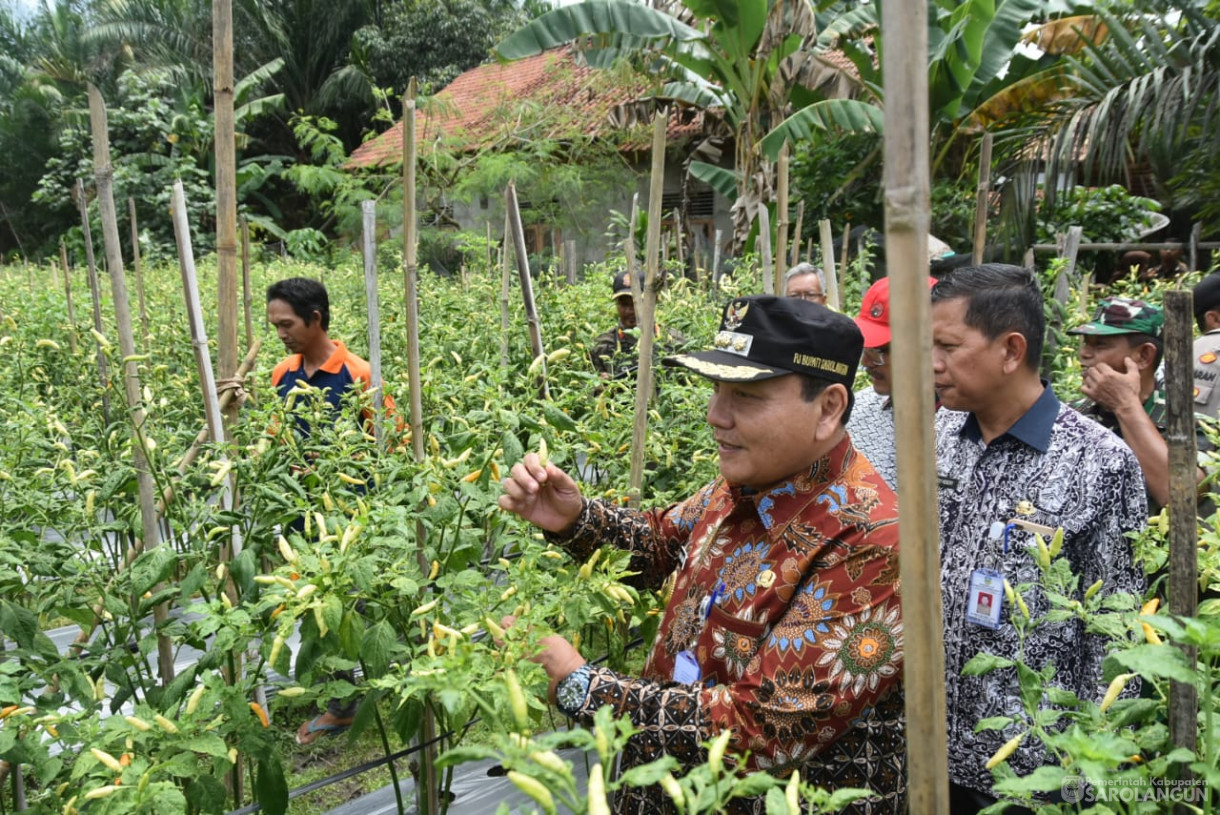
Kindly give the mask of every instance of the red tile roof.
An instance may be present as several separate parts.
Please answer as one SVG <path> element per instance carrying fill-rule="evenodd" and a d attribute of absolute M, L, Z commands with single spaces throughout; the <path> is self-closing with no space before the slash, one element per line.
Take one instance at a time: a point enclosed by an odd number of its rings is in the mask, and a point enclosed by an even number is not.
<path fill-rule="evenodd" d="M 648 83 L 636 77 L 626 79 L 612 71 L 594 70 L 576 61 L 572 47 L 562 47 L 510 63 L 488 63 L 464 72 L 416 113 L 417 145 L 425 145 L 444 138 L 450 148 L 468 150 L 488 146 L 520 132 L 522 136 L 556 137 L 577 127 L 584 135 L 592 136 L 621 130 L 612 123 L 611 114 L 620 106 L 647 95 Z M 370 167 L 400 162 L 402 150 L 402 123 L 361 145 L 349 158 L 348 167 Z M 701 131 L 702 116 L 690 111 L 673 110 L 667 132 L 670 140 Z M 635 144 L 624 149 L 638 149 L 643 145 Z"/>

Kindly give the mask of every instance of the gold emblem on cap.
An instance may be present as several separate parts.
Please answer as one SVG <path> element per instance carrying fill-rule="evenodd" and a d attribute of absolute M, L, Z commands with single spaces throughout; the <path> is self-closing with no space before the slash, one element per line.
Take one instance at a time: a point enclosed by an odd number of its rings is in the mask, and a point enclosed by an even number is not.
<path fill-rule="evenodd" d="M 733 366 L 706 361 L 690 355 L 676 355 L 671 358 L 673 362 L 684 366 L 702 375 L 712 378 L 730 381 L 748 381 L 763 375 L 768 375 L 776 373 L 774 369 L 767 367 L 756 367 L 751 365 Z"/>
<path fill-rule="evenodd" d="M 776 577 L 775 572 L 769 569 L 767 569 L 758 574 L 756 581 L 757 585 L 764 589 L 768 589 L 774 584 Z"/>
<path fill-rule="evenodd" d="M 1015 512 L 1019 515 L 1032 515 L 1037 511 L 1032 501 L 1026 500 L 1022 500 L 1017 504 Z"/>
<path fill-rule="evenodd" d="M 749 304 L 738 301 L 732 304 L 727 308 L 724 319 L 724 329 L 731 331 L 736 330 L 742 323 L 749 309 Z"/>

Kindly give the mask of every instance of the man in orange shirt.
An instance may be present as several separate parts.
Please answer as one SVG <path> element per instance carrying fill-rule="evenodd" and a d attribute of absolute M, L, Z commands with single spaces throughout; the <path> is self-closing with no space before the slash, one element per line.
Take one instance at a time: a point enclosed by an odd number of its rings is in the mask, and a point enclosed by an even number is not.
<path fill-rule="evenodd" d="M 290 354 L 275 367 L 272 373 L 272 382 L 283 399 L 301 383 L 320 389 L 335 414 L 339 411 L 343 397 L 353 387 L 368 389 L 372 383 L 369 363 L 348 351 L 342 342 L 329 337 L 330 310 L 328 292 L 321 282 L 299 277 L 281 280 L 267 289 L 267 318 Z M 326 711 L 301 725 L 295 737 L 299 744 L 309 745 L 323 733 L 339 734 L 351 726 L 360 700 L 354 698 L 349 700 L 329 699 Z M 308 436 L 309 423 L 297 416 L 297 431 Z M 383 398 L 387 416 L 394 411 L 393 399 L 387 393 Z M 337 672 L 333 677 L 354 680 L 348 672 Z M 372 420 L 366 410 L 365 422 Z"/>

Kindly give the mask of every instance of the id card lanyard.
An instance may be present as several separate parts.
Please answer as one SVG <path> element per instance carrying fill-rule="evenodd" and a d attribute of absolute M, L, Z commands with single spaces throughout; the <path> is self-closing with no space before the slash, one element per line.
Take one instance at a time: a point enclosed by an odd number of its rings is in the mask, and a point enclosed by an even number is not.
<path fill-rule="evenodd" d="M 701 668 L 694 653 L 689 647 L 680 651 L 676 656 L 672 676 L 673 681 L 686 684 L 697 684 L 702 678 Z M 698 612 L 702 619 L 702 626 L 706 626 L 713 607 L 728 591 L 725 582 L 718 582 L 713 591 L 700 601 Z M 696 573 L 702 570 L 712 541 L 718 533 L 724 519 L 722 517 L 703 538 L 695 567 Z"/>
<path fill-rule="evenodd" d="M 982 566 L 971 573 L 968 585 L 966 620 L 970 623 L 994 630 L 1000 629 L 1004 596 L 1004 576 L 998 567 L 1002 562 L 1002 555 L 1007 555 L 1009 531 L 1016 525 L 997 521 L 989 528 L 989 540 L 984 544 L 986 552 Z"/>

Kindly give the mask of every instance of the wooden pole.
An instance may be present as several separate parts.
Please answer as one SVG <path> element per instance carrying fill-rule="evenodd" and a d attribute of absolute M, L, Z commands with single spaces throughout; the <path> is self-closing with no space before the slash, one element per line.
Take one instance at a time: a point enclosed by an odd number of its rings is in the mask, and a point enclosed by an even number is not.
<path fill-rule="evenodd" d="M 511 325 L 509 301 L 510 295 L 512 257 L 510 253 L 512 249 L 510 217 L 506 206 L 501 256 L 501 285 L 500 306 L 501 318 L 500 357 L 502 370 L 507 370 L 509 363 L 509 334 Z"/>
<path fill-rule="evenodd" d="M 133 432 L 133 466 L 136 470 L 141 522 L 140 537 L 143 552 L 160 546 L 155 490 L 145 447 L 146 422 L 138 364 L 134 359 L 136 350 L 113 196 L 113 170 L 110 162 L 106 108 L 100 92 L 91 82 L 87 87 L 93 147 L 93 159 L 106 260 L 110 278 L 118 331 L 120 351 L 124 359 L 122 379 Z M 167 634 L 157 634 L 157 641 L 160 675 L 163 687 L 168 686 L 174 675 L 172 646 Z M 160 603 L 154 609 L 154 620 L 159 628 L 168 622 L 168 604 Z"/>
<path fill-rule="evenodd" d="M 198 457 L 210 437 L 210 428 L 205 424 L 183 456 L 173 466 L 180 476 L 185 474 Z M 103 601 L 99 600 L 90 608 L 94 619 L 90 624 L 82 626 L 73 644 L 73 656 L 79 655 L 82 646 L 90 640 L 97 624 L 104 611 Z M 261 345 L 261 339 L 257 338 L 236 373 L 237 379 L 243 379 L 252 369 Z M 159 516 L 163 515 L 175 496 L 173 482 L 167 485 L 158 499 L 156 508 Z M 219 397 L 219 408 L 222 413 L 231 401 L 235 401 L 234 391 L 228 389 Z M 111 576 L 100 595 L 105 597 L 113 585 L 116 575 Z M 126 569 L 136 554 L 129 550 L 121 568 Z"/>
<path fill-rule="evenodd" d="M 636 300 L 640 337 L 638 343 L 639 362 L 637 374 L 629 482 L 629 505 L 638 507 L 641 499 L 649 403 L 653 390 L 653 351 L 655 336 L 655 306 L 659 281 L 659 252 L 667 125 L 669 118 L 669 108 L 658 108 L 654 114 L 650 187 L 648 207 L 648 228 L 645 251 L 645 275 L 641 295 Z"/>
<path fill-rule="evenodd" d="M 927 286 L 930 191 L 928 151 L 927 4 L 896 0 L 881 0 L 885 31 L 903 34 L 889 40 L 882 59 L 885 82 L 884 173 L 886 245 L 893 303 L 894 402 L 899 494 L 900 561 L 905 639 L 904 683 L 907 726 L 909 812 L 932 815 L 949 813 L 944 658 L 935 459 L 934 402 L 930 361 L 932 357 L 930 306 Z"/>
<path fill-rule="evenodd" d="M 972 263 L 977 265 L 983 262 L 986 243 L 986 227 L 988 211 L 988 203 L 990 191 L 990 175 L 993 144 L 993 133 L 985 132 L 983 136 L 980 152 L 973 237 L 973 246 Z"/>
<path fill-rule="evenodd" d="M 77 195 L 81 216 L 92 305 L 93 329 L 99 337 L 104 335 L 101 306 L 100 287 L 97 274 L 88 208 L 83 179 L 77 178 Z M 104 423 L 109 426 L 109 398 L 108 387 L 109 383 L 108 366 L 102 343 L 97 340 L 97 364 L 100 381 Z"/>
<path fill-rule="evenodd" d="M 60 261 L 63 271 L 63 276 L 69 324 L 68 338 L 72 355 L 76 355 L 78 348 L 76 334 L 77 327 L 72 297 L 70 272 L 68 263 L 65 243 L 61 239 L 59 247 Z"/>
<path fill-rule="evenodd" d="M 531 348 L 534 360 L 543 355 L 540 371 L 540 396 L 544 399 L 550 399 L 547 378 L 547 369 L 540 322 L 535 303 L 523 227 L 514 182 L 510 181 L 506 188 L 505 198 L 514 246 L 514 250 L 530 336 Z"/>
<path fill-rule="evenodd" d="M 412 449 L 415 462 L 423 462 L 425 458 L 418 310 L 418 283 L 416 195 L 416 109 L 417 81 L 412 76 L 403 105 L 403 234 L 404 238 L 403 267 L 405 290 Z M 417 811 L 432 815 L 439 811 L 435 740 L 436 734 L 435 716 L 430 704 L 425 703 L 420 738 L 421 749 L 417 787 Z M 416 518 L 417 561 L 422 573 L 427 573 L 426 530 L 421 519 Z M 399 796 L 397 782 L 394 791 Z"/>
<path fill-rule="evenodd" d="M 133 256 L 133 269 L 135 277 L 137 293 L 137 299 L 142 332 L 146 348 L 149 336 L 149 322 L 146 307 L 145 293 L 140 255 L 138 224 L 134 197 L 127 197 Z"/>
<path fill-rule="evenodd" d="M 1062 315 L 1066 309 L 1070 294 L 1070 281 L 1074 273 L 1078 248 L 1080 244 L 1082 228 L 1078 226 L 1071 226 L 1066 235 L 1060 235 L 1061 254 L 1068 262 L 1060 270 L 1055 283 L 1053 298 L 1061 307 L 1055 310 L 1051 320 L 1051 328 L 1061 330 L 1063 323 Z M 1047 331 L 1043 370 L 1049 377 L 1049 362 L 1057 346 L 1057 330 Z"/>
<path fill-rule="evenodd" d="M 803 199 L 797 203 L 797 214 L 795 228 L 792 236 L 791 249 L 790 266 L 796 266 L 800 261 L 800 251 L 802 240 L 802 236 L 804 209 L 804 203 Z"/>
<path fill-rule="evenodd" d="M 721 273 L 721 245 L 723 238 L 723 231 L 717 228 L 714 232 L 714 241 L 712 263 L 712 282 L 714 290 L 718 290 Z"/>
<path fill-rule="evenodd" d="M 673 210 L 676 256 L 679 266 L 684 276 L 685 272 L 684 233 L 682 226 L 680 209 L 676 208 Z M 662 275 L 666 274 L 666 270 L 661 271 Z"/>
<path fill-rule="evenodd" d="M 1199 266 L 1199 250 L 1202 226 L 1201 222 L 1197 222 L 1192 225 L 1189 250 L 1189 263 L 1188 268 L 1192 271 L 1198 270 Z"/>
<path fill-rule="evenodd" d="M 212 0 L 214 82 L 214 130 L 216 169 L 216 249 L 217 271 L 217 367 L 220 378 L 232 378 L 238 365 L 237 321 L 238 317 L 237 286 L 236 148 L 235 143 L 232 0 Z M 238 408 L 234 402 L 226 416 L 229 421 L 236 421 Z"/>
<path fill-rule="evenodd" d="M 830 221 L 826 219 L 819 219 L 819 226 L 822 254 L 822 266 L 827 287 L 826 294 L 826 304 L 837 312 L 840 308 L 840 302 L 838 286 L 838 276 L 836 270 L 834 244 Z M 927 256 L 925 251 L 922 256 Z"/>
<path fill-rule="evenodd" d="M 763 293 L 769 295 L 773 294 L 782 295 L 782 290 L 777 289 L 775 284 L 769 209 L 764 205 L 759 207 L 758 214 L 759 225 L 758 244 L 760 248 L 760 253 L 762 268 Z"/>
<path fill-rule="evenodd" d="M 381 361 L 379 298 L 377 285 L 375 232 L 376 226 L 376 201 L 366 200 L 362 202 L 362 245 L 364 268 L 364 276 L 368 321 L 370 380 L 374 410 L 374 432 L 378 448 L 384 448 L 384 403 Z"/>
<path fill-rule="evenodd" d="M 253 341 L 252 314 L 252 305 L 253 301 L 251 287 L 248 219 L 243 215 L 240 222 L 241 236 L 241 258 L 243 301 L 243 310 L 246 348 L 250 347 Z"/>
<path fill-rule="evenodd" d="M 844 226 L 844 230 L 840 245 L 840 253 L 838 259 L 838 266 L 842 271 L 842 279 L 846 280 L 848 274 L 847 270 L 850 246 L 850 238 L 851 226 L 850 221 L 845 221 Z"/>
<path fill-rule="evenodd" d="M 213 441 L 220 449 L 218 457 L 223 462 L 227 457 L 224 446 L 227 442 L 220 399 L 218 395 L 200 298 L 184 191 L 181 181 L 175 181 L 172 188 L 172 204 L 171 211 L 178 251 L 185 301 L 196 364 L 199 372 L 208 432 Z M 240 554 L 243 545 L 236 526 L 221 553 L 222 560 L 227 561 Z M 227 511 L 233 511 L 235 498 L 232 480 L 226 478 L 221 485 L 220 505 Z M 227 591 L 232 601 L 237 599 L 236 587 L 230 579 L 227 583 Z"/>
<path fill-rule="evenodd" d="M 1196 474 L 1197 470 L 1193 391 L 1193 298 L 1191 290 L 1167 290 L 1164 295 L 1165 323 L 1164 331 L 1166 376 L 1167 438 L 1169 450 L 1170 495 L 1168 504 L 1170 525 L 1168 612 L 1175 617 L 1195 617 L 1197 610 L 1198 563 L 1197 491 Z M 1195 684 L 1172 681 L 1170 686 L 1169 721 L 1171 744 L 1192 751 L 1197 748 L 1198 716 L 1198 699 Z M 1179 644 L 1185 650 L 1190 664 L 1195 664 L 1198 655 L 1195 648 Z"/>
<path fill-rule="evenodd" d="M 568 285 L 575 285 L 577 281 L 576 240 L 569 240 L 565 242 L 566 280 Z"/>
<path fill-rule="evenodd" d="M 789 221 L 789 147 L 785 142 L 778 157 L 777 182 L 777 236 L 775 252 L 775 264 L 774 277 L 776 294 L 784 294 L 784 278 L 786 267 Z"/>
<path fill-rule="evenodd" d="M 1111 252 L 1136 250 L 1147 251 L 1174 250 L 1189 250 L 1190 243 L 1169 241 L 1156 243 L 1133 242 L 1129 243 L 1109 242 L 1096 242 L 1090 243 L 1082 242 L 1077 246 L 1078 251 L 1102 251 Z M 1060 242 L 1053 244 L 1034 244 L 1029 250 L 1042 254 L 1062 254 L 1064 248 Z M 1220 241 L 1198 241 L 1197 250 L 1213 250 L 1220 249 Z"/>
<path fill-rule="evenodd" d="M 172 188 L 172 219 L 176 238 L 190 333 L 204 400 L 206 421 L 210 438 L 218 445 L 224 445 L 226 440 L 223 420 L 215 380 L 199 294 L 189 222 L 184 193 L 181 181 L 175 181 Z M 228 497 L 225 509 L 231 509 L 231 494 L 226 483 L 224 494 Z"/>
<path fill-rule="evenodd" d="M 408 347 L 408 367 L 413 454 L 417 461 L 424 461 L 425 455 L 422 410 L 422 397 L 418 324 L 417 265 L 416 167 L 416 80 L 412 76 L 403 104 L 403 234 L 404 238 L 403 255 L 404 290 Z M 421 568 L 426 570 L 426 560 L 423 549 L 424 540 L 419 538 L 417 555 Z M 434 790 L 430 789 L 428 796 L 430 799 Z"/>

